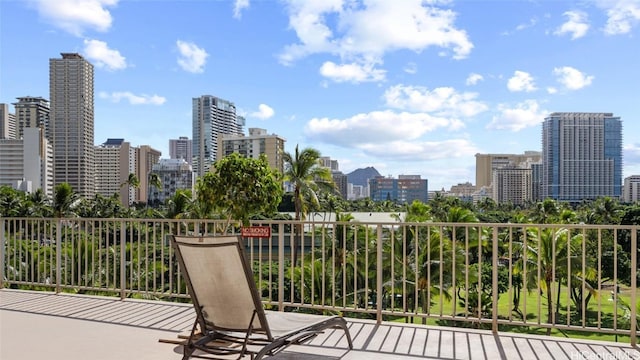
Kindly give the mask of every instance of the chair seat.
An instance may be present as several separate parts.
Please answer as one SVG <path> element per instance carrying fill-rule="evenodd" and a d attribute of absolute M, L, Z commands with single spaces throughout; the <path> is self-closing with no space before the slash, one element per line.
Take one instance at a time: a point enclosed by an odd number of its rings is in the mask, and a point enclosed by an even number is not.
<path fill-rule="evenodd" d="M 269 311 L 265 311 L 268 323 L 273 336 L 277 338 L 281 337 L 307 329 L 316 325 L 320 325 L 339 317 L 336 316 L 329 316 L 309 314 L 289 312 Z"/>
<path fill-rule="evenodd" d="M 183 360 L 188 360 L 191 356 L 218 359 L 234 356 L 237 360 L 247 355 L 254 360 L 258 360 L 281 351 L 290 345 L 301 344 L 310 340 L 327 329 L 338 328 L 344 331 L 350 350 L 353 346 L 346 321 L 341 317 L 288 312 L 265 311 L 258 292 L 251 266 L 246 256 L 241 238 L 237 236 L 179 236 L 171 235 L 171 242 L 192 300 L 197 315 L 189 337 L 183 347 Z"/>

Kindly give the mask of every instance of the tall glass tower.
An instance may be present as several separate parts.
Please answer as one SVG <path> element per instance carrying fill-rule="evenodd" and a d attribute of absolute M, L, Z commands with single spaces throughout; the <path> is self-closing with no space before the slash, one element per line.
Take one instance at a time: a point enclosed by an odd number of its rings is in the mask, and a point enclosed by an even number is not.
<path fill-rule="evenodd" d="M 577 202 L 605 196 L 619 198 L 622 193 L 622 123 L 620 117 L 614 117 L 612 113 L 551 113 L 544 121 L 542 129 L 542 157 L 543 163 L 542 170 L 541 193 L 543 198 L 551 198 L 562 201 Z"/>
<path fill-rule="evenodd" d="M 209 169 L 217 159 L 218 143 L 220 134 L 226 134 L 243 135 L 244 118 L 236 115 L 236 107 L 232 102 L 209 95 L 204 95 L 200 97 L 192 99 L 193 163 L 192 162 L 194 171 L 198 177 L 203 176 Z"/>
<path fill-rule="evenodd" d="M 50 134 L 53 147 L 54 165 L 54 184 L 69 183 L 77 194 L 86 198 L 92 198 L 95 194 L 94 124 L 94 66 L 77 53 L 61 53 L 62 59 L 53 58 L 49 60 L 50 94 Z"/>

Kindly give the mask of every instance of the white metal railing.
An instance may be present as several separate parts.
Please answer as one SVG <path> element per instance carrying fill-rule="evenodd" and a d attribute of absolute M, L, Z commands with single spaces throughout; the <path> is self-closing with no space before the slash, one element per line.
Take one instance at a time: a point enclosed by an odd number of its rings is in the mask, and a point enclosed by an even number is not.
<path fill-rule="evenodd" d="M 494 331 L 524 326 L 572 331 L 599 332 L 628 336 L 631 344 L 637 345 L 638 317 L 638 293 L 637 238 L 640 227 L 625 226 L 455 223 L 401 223 L 305 222 L 266 220 L 252 224 L 271 227 L 271 238 L 246 238 L 247 253 L 266 306 L 283 310 L 294 307 L 374 318 L 378 320 L 399 318 L 422 322 L 432 319 L 442 323 L 490 328 Z M 167 238 L 171 234 L 205 234 L 212 235 L 240 233 L 237 223 L 230 227 L 219 221 L 206 220 L 0 218 L 0 287 L 44 289 L 170 300 L 189 299 Z"/>

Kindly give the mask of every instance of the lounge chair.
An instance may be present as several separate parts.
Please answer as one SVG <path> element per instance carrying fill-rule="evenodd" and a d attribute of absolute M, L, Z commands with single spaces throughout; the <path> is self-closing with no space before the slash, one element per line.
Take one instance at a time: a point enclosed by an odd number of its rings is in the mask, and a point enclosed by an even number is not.
<path fill-rule="evenodd" d="M 176 254 L 182 274 L 186 282 L 197 316 L 190 334 L 183 347 L 183 360 L 193 357 L 218 358 L 223 355 L 225 359 L 237 356 L 237 360 L 247 355 L 251 359 L 258 360 L 267 355 L 271 356 L 291 345 L 303 343 L 312 339 L 325 330 L 332 328 L 343 329 L 350 349 L 353 347 L 347 323 L 342 317 L 271 311 L 264 311 L 249 262 L 244 252 L 244 246 L 239 236 L 223 236 L 219 237 L 171 236 L 171 242 Z"/>

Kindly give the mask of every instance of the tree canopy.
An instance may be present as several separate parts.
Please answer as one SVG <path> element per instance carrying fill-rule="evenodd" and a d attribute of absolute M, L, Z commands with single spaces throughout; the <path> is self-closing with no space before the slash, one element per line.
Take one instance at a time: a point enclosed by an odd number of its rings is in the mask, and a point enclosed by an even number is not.
<path fill-rule="evenodd" d="M 321 191 L 334 192 L 335 186 L 329 168 L 320 166 L 320 152 L 312 148 L 307 148 L 300 150 L 296 144 L 295 150 L 293 154 L 287 152 L 283 154 L 285 165 L 284 179 L 292 184 L 294 191 L 293 199 L 294 203 L 296 220 L 303 220 L 311 207 L 319 207 L 318 192 Z"/>
<path fill-rule="evenodd" d="M 208 208 L 221 213 L 228 221 L 238 220 L 247 225 L 251 217 L 258 214 L 272 214 L 276 212 L 283 195 L 283 189 L 279 173 L 275 170 L 270 168 L 265 155 L 261 155 L 259 159 L 246 158 L 238 154 L 234 153 L 216 162 L 211 171 L 200 178 L 197 190 L 197 200 Z"/>

